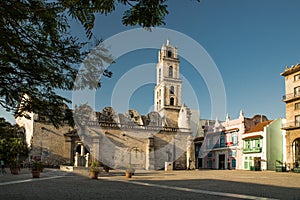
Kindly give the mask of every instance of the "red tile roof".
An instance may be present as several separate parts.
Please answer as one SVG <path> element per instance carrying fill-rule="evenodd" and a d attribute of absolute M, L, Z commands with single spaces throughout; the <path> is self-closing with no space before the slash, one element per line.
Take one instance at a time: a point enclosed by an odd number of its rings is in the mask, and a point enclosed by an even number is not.
<path fill-rule="evenodd" d="M 263 131 L 265 126 L 269 125 L 273 120 L 269 120 L 269 121 L 262 122 L 258 124 L 249 130 L 250 131 L 245 132 L 245 134 L 250 133 L 256 132 Z"/>

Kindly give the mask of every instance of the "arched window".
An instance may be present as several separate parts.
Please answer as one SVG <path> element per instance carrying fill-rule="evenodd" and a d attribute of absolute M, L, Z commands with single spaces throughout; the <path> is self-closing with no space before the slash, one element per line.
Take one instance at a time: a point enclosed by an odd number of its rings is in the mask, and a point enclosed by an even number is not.
<path fill-rule="evenodd" d="M 172 96 L 170 99 L 170 105 L 173 106 L 174 104 L 174 98 Z"/>
<path fill-rule="evenodd" d="M 173 75 L 173 67 L 171 65 L 169 68 L 169 77 L 171 77 L 172 79 Z"/>
<path fill-rule="evenodd" d="M 172 57 L 172 51 L 168 50 L 170 51 L 167 51 L 167 57 Z"/>
<path fill-rule="evenodd" d="M 170 89 L 170 94 L 174 94 L 174 86 L 171 86 Z"/>

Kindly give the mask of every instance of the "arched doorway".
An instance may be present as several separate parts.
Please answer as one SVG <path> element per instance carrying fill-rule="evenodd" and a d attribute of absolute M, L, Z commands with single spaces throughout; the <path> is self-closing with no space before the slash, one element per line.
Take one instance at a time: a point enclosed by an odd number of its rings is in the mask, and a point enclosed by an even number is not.
<path fill-rule="evenodd" d="M 75 152 L 79 153 L 80 155 L 84 155 L 88 153 L 90 153 L 88 149 L 83 145 L 82 144 L 78 144 L 76 148 Z"/>
<path fill-rule="evenodd" d="M 299 167 L 300 165 L 300 138 L 298 138 L 294 140 L 292 144 L 293 155 L 294 167 Z"/>
<path fill-rule="evenodd" d="M 87 167 L 89 163 L 90 159 L 90 152 L 88 148 L 86 148 L 86 146 L 81 143 L 78 143 L 75 149 L 75 153 L 76 151 L 74 158 L 74 166 L 83 166 Z"/>

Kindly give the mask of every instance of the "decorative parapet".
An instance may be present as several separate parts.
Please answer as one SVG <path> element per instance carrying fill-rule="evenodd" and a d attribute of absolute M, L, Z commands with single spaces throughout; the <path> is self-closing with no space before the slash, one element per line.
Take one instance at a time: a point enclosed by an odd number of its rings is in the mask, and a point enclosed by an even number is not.
<path fill-rule="evenodd" d="M 106 122 L 90 121 L 89 121 L 87 122 L 87 126 L 92 126 L 103 127 L 121 129 L 132 129 L 141 130 L 154 131 L 158 131 L 175 132 L 183 132 L 190 131 L 190 129 L 181 128 L 171 127 L 152 126 L 146 126 L 131 124 L 110 123 Z"/>

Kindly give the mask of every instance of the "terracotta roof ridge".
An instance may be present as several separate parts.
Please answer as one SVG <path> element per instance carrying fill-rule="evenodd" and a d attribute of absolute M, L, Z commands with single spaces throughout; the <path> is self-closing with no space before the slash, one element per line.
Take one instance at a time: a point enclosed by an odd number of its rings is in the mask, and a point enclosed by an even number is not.
<path fill-rule="evenodd" d="M 248 131 L 246 132 L 245 133 L 245 134 L 250 133 L 256 132 L 263 131 L 265 126 L 266 126 L 273 122 L 275 120 L 269 120 L 267 121 L 261 122 L 257 124 L 252 128 Z"/>

